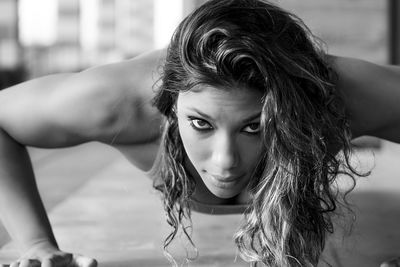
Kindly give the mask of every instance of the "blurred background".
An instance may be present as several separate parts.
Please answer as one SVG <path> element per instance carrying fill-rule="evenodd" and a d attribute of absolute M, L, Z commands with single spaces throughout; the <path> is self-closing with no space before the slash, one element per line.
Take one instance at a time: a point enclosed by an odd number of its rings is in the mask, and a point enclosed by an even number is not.
<path fill-rule="evenodd" d="M 196 7 L 202 4 L 206 0 L 42 0 L 38 1 L 26 0 L 0 0 L 0 89 L 26 79 L 56 72 L 65 72 L 78 71 L 88 67 L 134 57 L 144 51 L 166 46 L 173 31 L 181 19 Z M 323 0 L 278 0 L 278 4 L 300 16 L 317 36 L 326 42 L 329 53 L 362 58 L 378 63 L 388 63 L 390 58 L 390 2 L 397 1 L 353 0 L 337 0 L 333 1 Z"/>

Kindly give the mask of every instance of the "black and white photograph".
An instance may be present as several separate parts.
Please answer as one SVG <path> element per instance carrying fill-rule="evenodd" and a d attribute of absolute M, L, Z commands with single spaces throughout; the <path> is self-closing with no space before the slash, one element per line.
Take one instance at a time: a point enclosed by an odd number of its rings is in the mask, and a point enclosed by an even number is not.
<path fill-rule="evenodd" d="M 400 267 L 400 1 L 394 0 L 0 0 L 0 267 L 301 267 Z"/>

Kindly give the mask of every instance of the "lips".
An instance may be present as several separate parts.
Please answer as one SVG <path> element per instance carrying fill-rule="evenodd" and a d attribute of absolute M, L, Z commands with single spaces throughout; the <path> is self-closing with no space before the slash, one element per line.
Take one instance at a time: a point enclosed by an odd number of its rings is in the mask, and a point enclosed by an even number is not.
<path fill-rule="evenodd" d="M 221 189 L 226 190 L 231 190 L 235 188 L 239 185 L 242 180 L 243 175 L 226 176 L 222 176 L 213 174 L 209 174 L 210 180 L 212 187 Z"/>
<path fill-rule="evenodd" d="M 217 181 L 223 183 L 227 183 L 231 182 L 236 181 L 242 177 L 244 175 L 235 175 L 223 176 L 214 174 L 210 174 L 210 176 L 211 176 Z"/>

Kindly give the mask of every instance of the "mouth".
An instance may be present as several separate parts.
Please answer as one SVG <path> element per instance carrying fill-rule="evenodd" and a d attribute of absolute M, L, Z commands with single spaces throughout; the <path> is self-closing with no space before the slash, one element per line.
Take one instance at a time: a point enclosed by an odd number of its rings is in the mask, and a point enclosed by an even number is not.
<path fill-rule="evenodd" d="M 235 185 L 241 180 L 244 175 L 245 174 L 239 175 L 227 176 L 223 176 L 211 174 L 209 174 L 210 177 L 214 184 L 218 187 L 224 188 L 231 187 Z"/>

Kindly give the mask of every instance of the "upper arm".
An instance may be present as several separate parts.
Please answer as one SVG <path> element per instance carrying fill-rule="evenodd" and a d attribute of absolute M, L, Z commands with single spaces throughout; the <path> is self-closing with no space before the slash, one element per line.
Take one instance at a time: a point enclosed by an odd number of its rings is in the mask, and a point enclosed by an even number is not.
<path fill-rule="evenodd" d="M 385 134 L 394 130 L 399 141 L 400 133 L 400 105 L 397 104 L 400 102 L 400 67 L 385 65 L 380 65 L 357 59 L 336 57 L 334 60 L 334 67 L 338 74 L 338 82 L 337 87 L 343 96 L 348 117 L 350 121 L 350 126 L 354 136 L 369 135 L 389 139 L 392 137 Z"/>
<path fill-rule="evenodd" d="M 61 131 L 56 125 L 61 122 L 61 118 L 55 122 L 58 111 L 53 110 L 52 102 L 57 97 L 58 89 L 62 84 L 76 74 L 56 74 L 25 82 L 6 89 L 0 92 L 0 127 L 10 135 L 14 139 L 20 143 L 27 145 L 48 147 L 55 146 L 62 146 L 66 141 L 68 134 Z"/>
<path fill-rule="evenodd" d="M 154 93 L 153 85 L 158 79 L 157 68 L 159 64 L 160 55 L 154 53 L 149 56 L 139 57 L 131 60 L 89 69 L 79 73 L 69 74 L 58 74 L 40 78 L 11 87 L 0 92 L 0 127 L 21 144 L 44 147 L 59 147 L 73 145 L 91 141 L 99 141 L 107 143 L 128 143 L 132 144 L 145 142 L 150 138 L 155 138 L 159 133 L 160 116 L 150 103 Z"/>

